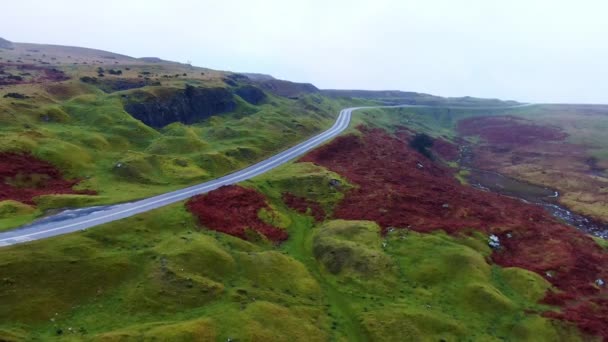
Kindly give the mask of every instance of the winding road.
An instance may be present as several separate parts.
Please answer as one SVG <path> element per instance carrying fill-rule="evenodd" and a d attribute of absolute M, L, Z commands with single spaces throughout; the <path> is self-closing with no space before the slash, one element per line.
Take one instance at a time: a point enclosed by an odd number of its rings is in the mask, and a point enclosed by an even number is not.
<path fill-rule="evenodd" d="M 187 199 L 195 195 L 206 193 L 222 186 L 238 183 L 264 173 L 304 154 L 318 146 L 337 136 L 349 126 L 352 112 L 359 109 L 368 108 L 395 108 L 402 107 L 425 108 L 438 106 L 410 105 L 400 105 L 396 106 L 360 107 L 347 108 L 340 111 L 338 118 L 332 127 L 320 134 L 262 161 L 241 170 L 201 184 L 138 201 L 114 205 L 84 208 L 64 211 L 58 214 L 44 218 L 26 226 L 0 233 L 0 247 L 13 245 L 75 232 L 142 213 Z M 523 105 L 509 107 L 494 107 L 491 109 L 506 109 L 519 107 Z M 473 107 L 472 109 L 489 109 L 487 108 Z M 455 108 L 468 109 L 464 107 L 453 107 Z"/>

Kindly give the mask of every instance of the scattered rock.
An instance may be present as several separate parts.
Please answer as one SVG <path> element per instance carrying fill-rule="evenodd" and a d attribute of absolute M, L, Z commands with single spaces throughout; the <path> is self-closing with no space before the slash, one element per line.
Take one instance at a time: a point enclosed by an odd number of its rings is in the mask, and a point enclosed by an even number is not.
<path fill-rule="evenodd" d="M 499 237 L 493 234 L 491 235 L 490 235 L 488 244 L 491 248 L 495 249 L 499 249 L 501 246 L 500 242 Z"/>
<path fill-rule="evenodd" d="M 605 281 L 602 279 L 597 279 L 595 282 L 596 285 L 600 287 L 606 286 L 605 285 Z"/>
<path fill-rule="evenodd" d="M 339 187 L 341 184 L 340 180 L 336 179 L 332 179 L 329 181 L 329 185 L 333 187 Z"/>

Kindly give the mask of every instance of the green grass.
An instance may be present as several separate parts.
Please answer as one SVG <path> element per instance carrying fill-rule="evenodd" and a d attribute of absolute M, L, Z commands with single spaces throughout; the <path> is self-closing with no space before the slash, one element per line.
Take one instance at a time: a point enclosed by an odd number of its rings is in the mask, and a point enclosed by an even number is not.
<path fill-rule="evenodd" d="M 490 263 L 486 236 L 479 233 L 452 237 L 440 232 L 425 235 L 400 229 L 383 236 L 374 222 L 336 220 L 319 223 L 286 207 L 281 198 L 284 191 L 316 202 L 330 214 L 352 185 L 339 175 L 310 163 L 289 163 L 243 184 L 264 192 L 272 209 L 258 213 L 262 220 L 288 230 L 290 238 L 278 247 L 263 241 L 249 242 L 201 228 L 180 203 L 85 231 L 0 249 L 0 340 L 49 340 L 59 335 L 66 340 L 232 340 L 359 341 L 386 340 L 407 341 L 470 340 L 575 341 L 581 338 L 573 327 L 543 318 L 539 313 L 550 308 L 537 303 L 550 286 L 542 277 L 522 269 L 499 267 Z M 259 107 L 239 100 L 236 112 L 213 117 L 195 125 L 172 124 L 159 130 L 149 128 L 122 111 L 121 96 L 131 94 L 130 90 L 109 95 L 74 80 L 49 88 L 47 96 L 20 103 L 0 102 L 0 151 L 28 151 L 59 166 L 67 176 L 84 179 L 78 188 L 99 190 L 99 196 L 52 195 L 36 198 L 38 209 L 9 201 L 0 202 L 0 230 L 26 223 L 49 209 L 121 202 L 169 191 L 216 177 L 249 165 L 331 126 L 340 108 L 371 102 L 347 102 L 311 95 L 295 100 L 271 96 Z M 499 115 L 514 111 L 492 110 L 401 108 L 356 111 L 349 132 L 361 123 L 394 131 L 398 125 L 453 140 L 458 119 L 479 115 Z M 167 91 L 167 87 L 183 87 L 184 81 L 172 80 L 161 88 L 147 87 L 143 90 L 156 93 Z M 194 84 L 221 86 L 221 81 L 199 77 Z M 69 70 L 80 75 L 90 75 L 90 68 L 72 66 Z M 168 72 L 147 65 L 146 72 Z M 37 89 L 25 86 L 22 92 L 30 94 Z M 339 180 L 340 186 L 330 186 L 331 180 Z"/>
<path fill-rule="evenodd" d="M 460 109 L 456 107 L 448 108 L 439 108 L 386 108 L 364 109 L 355 112 L 350 127 L 350 132 L 355 132 L 353 129 L 359 125 L 382 128 L 392 132 L 400 127 L 404 127 L 414 131 L 427 134 L 433 137 L 442 137 L 448 140 L 453 140 L 458 134 L 456 130 L 458 122 L 461 120 L 472 117 L 494 115 L 504 115 L 510 111 L 507 109 L 476 109 L 470 108 L 464 109 Z"/>
<path fill-rule="evenodd" d="M 285 165 L 245 183 L 265 193 L 272 210 L 281 216 L 280 222 L 291 235 L 280 247 L 261 242 L 249 242 L 200 228 L 181 203 L 77 233 L 0 249 L 0 339 L 51 339 L 60 329 L 64 339 L 116 340 L 171 339 L 188 341 L 197 339 L 253 341 L 260 340 L 335 341 L 472 339 L 477 340 L 498 340 L 503 339 L 546 341 L 579 339 L 576 331 L 568 326 L 549 321 L 536 313 L 547 308 L 536 303 L 550 285 L 541 277 L 521 269 L 499 267 L 488 263 L 487 237 L 479 233 L 453 237 L 440 232 L 425 235 L 398 229 L 383 238 L 376 223 L 360 221 L 330 221 L 319 223 L 286 207 L 280 197 L 285 190 L 318 201 L 330 211 L 351 186 L 343 180 L 341 189 L 328 186 L 329 180 L 341 178 L 327 170 L 307 163 Z"/>
<path fill-rule="evenodd" d="M 0 250 L 1 279 L 0 336 L 4 337 L 19 327 L 26 327 L 28 338 L 51 338 L 60 328 L 67 337 L 82 338 L 130 336 L 135 339 L 150 335 L 157 328 L 165 337 L 174 334 L 208 334 L 225 340 L 229 337 L 245 340 L 274 336 L 298 340 L 324 340 L 327 334 L 323 317 L 323 295 L 318 284 L 303 264 L 267 245 L 256 245 L 227 236 L 199 230 L 181 203 L 92 230 Z M 204 324 L 195 329 L 201 319 Z"/>
<path fill-rule="evenodd" d="M 41 199 L 45 209 L 75 206 L 106 204 L 135 200 L 174 190 L 215 178 L 245 167 L 293 145 L 331 126 L 339 110 L 349 104 L 315 95 L 308 95 L 296 100 L 269 95 L 264 104 L 253 106 L 237 98 L 237 108 L 234 112 L 212 117 L 200 123 L 188 126 L 176 122 L 157 131 L 136 120 L 123 110 L 121 98 L 139 90 L 107 94 L 74 80 L 65 82 L 64 88 L 77 90 L 49 91 L 49 97 L 29 99 L 18 103 L 0 99 L 0 106 L 6 106 L 5 120 L 0 127 L 0 151 L 28 152 L 57 166 L 68 177 L 82 180 L 77 188 L 97 191 L 99 196 L 73 201 Z M 9 220 L 0 219 L 0 229 L 7 229 L 29 221 L 44 211 L 39 209 L 35 214 L 15 215 Z M 147 92 L 167 92 L 169 87 L 144 87 Z M 172 86 L 183 87 L 186 82 L 182 81 Z"/>
<path fill-rule="evenodd" d="M 574 144 L 581 145 L 587 147 L 591 150 L 591 154 L 601 160 L 608 160 L 608 138 L 605 133 L 608 128 L 608 107 L 604 106 L 570 105 L 537 105 L 539 106 L 525 107 L 512 111 L 510 114 L 521 116 L 527 119 L 535 121 L 541 124 L 559 127 L 569 134 L 568 141 Z"/>

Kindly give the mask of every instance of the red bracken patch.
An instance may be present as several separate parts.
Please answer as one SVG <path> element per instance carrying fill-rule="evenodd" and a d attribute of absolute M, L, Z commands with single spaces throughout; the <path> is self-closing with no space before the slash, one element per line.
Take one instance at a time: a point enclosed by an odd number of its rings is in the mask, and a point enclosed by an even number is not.
<path fill-rule="evenodd" d="M 456 160 L 460 154 L 456 145 L 442 138 L 440 138 L 435 140 L 432 149 L 440 156 L 444 159 L 449 161 Z"/>
<path fill-rule="evenodd" d="M 458 131 L 463 135 L 478 135 L 489 143 L 496 144 L 525 145 L 537 142 L 550 141 L 560 141 L 566 138 L 567 134 L 558 128 L 554 127 L 536 125 L 527 120 L 511 116 L 489 116 L 485 117 L 473 117 L 459 121 L 458 126 Z"/>
<path fill-rule="evenodd" d="M 284 202 L 291 208 L 303 214 L 307 214 L 309 208 L 312 215 L 316 221 L 322 221 L 325 219 L 326 215 L 325 211 L 322 206 L 318 203 L 301 197 L 296 196 L 290 193 L 284 193 L 282 197 Z"/>
<path fill-rule="evenodd" d="M 72 189 L 80 180 L 64 180 L 60 171 L 51 164 L 45 161 L 40 160 L 30 155 L 13 153 L 0 153 L 0 201 L 7 200 L 13 200 L 29 204 L 34 204 L 33 199 L 38 196 L 52 194 L 89 194 L 94 196 L 95 192 L 89 190 L 77 191 Z"/>
<path fill-rule="evenodd" d="M 521 267 L 538 273 L 554 285 L 557 292 L 548 294 L 544 302 L 562 306 L 562 313 L 547 312 L 547 316 L 575 322 L 582 330 L 604 337 L 608 342 L 608 312 L 600 306 L 605 303 L 608 289 L 594 285 L 597 279 L 608 280 L 608 254 L 588 236 L 574 228 L 561 224 L 539 206 L 531 205 L 513 199 L 461 185 L 456 181 L 448 168 L 431 161 L 408 147 L 408 133 L 399 133 L 396 137 L 378 129 L 371 130 L 363 128 L 364 138 L 353 135 L 343 136 L 305 156 L 302 161 L 314 162 L 342 175 L 358 186 L 349 192 L 333 213 L 336 218 L 356 220 L 372 220 L 378 222 L 385 231 L 388 227 L 409 228 L 422 233 L 440 229 L 452 234 L 474 229 L 498 236 L 503 247 L 492 254 L 492 260 L 499 265 Z M 592 310 L 581 309 L 581 302 L 596 308 Z"/>
<path fill-rule="evenodd" d="M 188 210 L 198 217 L 200 223 L 209 229 L 221 232 L 238 237 L 242 239 L 247 239 L 247 230 L 252 229 L 263 235 L 270 240 L 276 242 L 280 242 L 286 240 L 288 236 L 287 232 L 263 222 L 258 216 L 258 212 L 262 209 L 270 209 L 263 195 L 252 189 L 244 188 L 239 186 L 231 185 L 222 187 L 206 194 L 193 197 L 186 204 Z"/>

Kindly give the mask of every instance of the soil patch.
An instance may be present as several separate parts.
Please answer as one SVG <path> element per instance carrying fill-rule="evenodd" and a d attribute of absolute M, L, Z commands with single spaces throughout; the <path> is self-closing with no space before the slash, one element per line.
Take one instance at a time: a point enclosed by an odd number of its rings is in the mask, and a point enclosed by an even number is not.
<path fill-rule="evenodd" d="M 50 163 L 38 159 L 30 155 L 13 153 L 0 153 L 0 201 L 7 200 L 13 200 L 28 204 L 34 204 L 33 199 L 38 196 L 52 194 L 86 194 L 93 195 L 97 193 L 89 190 L 80 191 L 74 190 L 71 188 L 80 181 L 78 180 L 68 180 L 64 179 L 62 173 Z"/>
<path fill-rule="evenodd" d="M 572 321 L 585 331 L 608 338 L 608 313 L 600 308 L 589 311 L 581 310 L 581 301 L 587 305 L 599 304 L 608 294 L 606 287 L 597 285 L 598 280 L 606 281 L 608 277 L 608 254 L 589 236 L 558 222 L 540 206 L 526 204 L 520 201 L 458 184 L 448 168 L 429 160 L 408 146 L 410 135 L 402 132 L 393 137 L 382 130 L 359 128 L 365 134 L 362 138 L 354 135 L 343 136 L 305 156 L 301 161 L 314 162 L 342 175 L 358 187 L 350 191 L 333 213 L 336 218 L 352 220 L 371 220 L 379 223 L 385 231 L 390 227 L 408 228 L 422 233 L 442 229 L 451 234 L 465 233 L 473 229 L 495 235 L 500 239 L 501 247 L 492 254 L 492 260 L 499 265 L 520 267 L 539 273 L 555 286 L 555 291 L 547 295 L 546 302 L 562 306 L 562 313 L 548 312 L 548 316 Z"/>
<path fill-rule="evenodd" d="M 264 222 L 259 218 L 258 214 L 261 209 L 271 210 L 263 195 L 252 189 L 240 187 L 240 186 L 231 185 L 222 187 L 203 195 L 196 196 L 189 200 L 186 205 L 189 211 L 193 213 L 198 219 L 201 224 L 210 229 L 238 237 L 246 240 L 251 238 L 250 231 L 254 231 L 264 236 L 269 240 L 275 242 L 280 242 L 286 240 L 288 236 L 287 232 L 279 228 L 274 227 Z"/>

